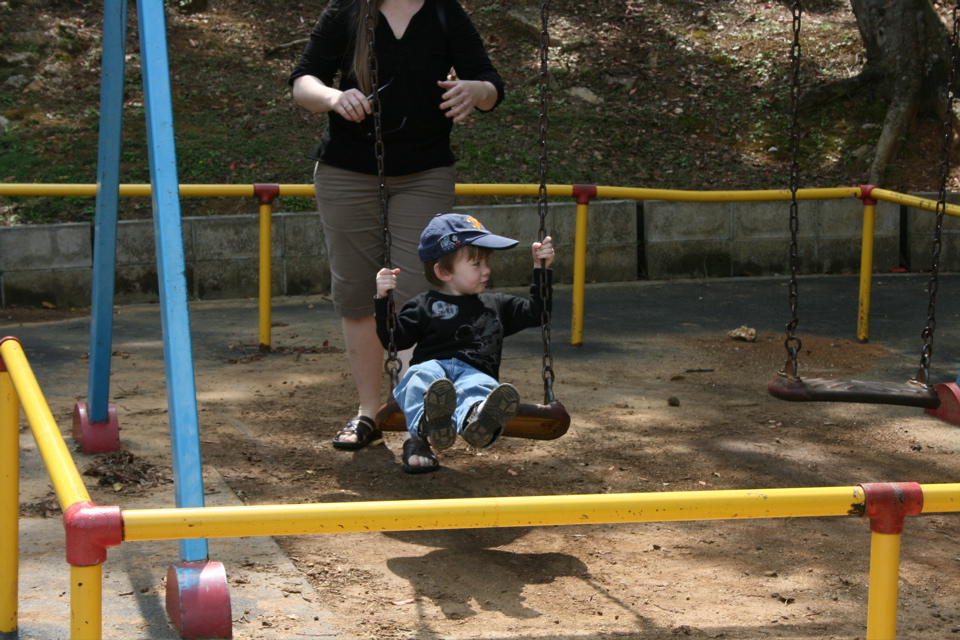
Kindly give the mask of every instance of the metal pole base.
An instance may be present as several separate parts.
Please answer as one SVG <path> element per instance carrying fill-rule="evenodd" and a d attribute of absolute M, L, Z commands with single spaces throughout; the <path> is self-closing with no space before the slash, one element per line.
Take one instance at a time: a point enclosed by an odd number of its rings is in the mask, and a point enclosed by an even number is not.
<path fill-rule="evenodd" d="M 189 640 L 204 638 L 232 638 L 232 620 L 229 591 L 224 568 L 221 562 L 204 561 L 206 562 L 185 562 L 168 567 L 166 582 L 166 603 L 167 613 L 181 638 Z"/>
<path fill-rule="evenodd" d="M 79 403 L 74 407 L 72 432 L 75 441 L 79 443 L 84 454 L 92 454 L 113 452 L 120 449 L 119 427 L 116 409 L 114 403 L 108 403 L 108 419 L 104 422 L 90 422 L 87 403 Z"/>
<path fill-rule="evenodd" d="M 934 386 L 940 398 L 940 406 L 936 409 L 926 409 L 925 412 L 950 423 L 960 425 L 960 386 L 956 383 L 944 383 Z"/>

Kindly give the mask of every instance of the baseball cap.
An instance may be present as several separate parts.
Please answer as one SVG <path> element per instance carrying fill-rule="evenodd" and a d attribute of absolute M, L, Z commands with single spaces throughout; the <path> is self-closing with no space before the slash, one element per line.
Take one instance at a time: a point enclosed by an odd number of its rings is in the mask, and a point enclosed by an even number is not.
<path fill-rule="evenodd" d="M 460 248 L 464 245 L 472 245 L 494 249 L 510 249 L 517 245 L 518 241 L 493 234 L 486 230 L 480 222 L 471 216 L 455 213 L 442 213 L 435 216 L 422 233 L 418 250 L 420 261 L 425 262 L 437 259 Z"/>

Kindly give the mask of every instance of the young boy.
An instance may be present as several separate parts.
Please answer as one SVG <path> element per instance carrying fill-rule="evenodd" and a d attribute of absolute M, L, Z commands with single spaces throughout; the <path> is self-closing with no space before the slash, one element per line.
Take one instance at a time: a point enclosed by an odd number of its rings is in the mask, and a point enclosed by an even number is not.
<path fill-rule="evenodd" d="M 402 469 L 410 474 L 435 471 L 440 465 L 430 446 L 440 450 L 453 446 L 458 433 L 469 445 L 483 449 L 496 441 L 519 408 L 519 394 L 511 384 L 498 384 L 503 338 L 541 323 L 544 301 L 541 296 L 540 269 L 551 266 L 554 255 L 551 237 L 533 243 L 534 273 L 529 299 L 501 293 L 484 293 L 490 276 L 489 259 L 495 250 L 514 248 L 519 241 L 491 234 L 474 218 L 461 213 L 438 214 L 423 231 L 418 250 L 427 279 L 437 288 L 409 299 L 395 316 L 394 345 L 398 351 L 414 347 L 410 366 L 393 393 L 406 418 L 409 434 L 403 445 Z M 375 312 L 378 336 L 386 349 L 389 345 L 387 292 L 396 287 L 399 269 L 383 269 L 378 273 Z M 552 270 L 546 269 L 547 289 L 552 281 Z"/>

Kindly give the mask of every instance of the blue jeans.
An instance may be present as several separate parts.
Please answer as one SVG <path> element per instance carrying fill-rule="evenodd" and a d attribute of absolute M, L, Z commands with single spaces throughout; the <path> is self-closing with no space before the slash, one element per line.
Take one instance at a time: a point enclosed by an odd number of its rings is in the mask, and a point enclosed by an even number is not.
<path fill-rule="evenodd" d="M 496 379 L 457 359 L 431 360 L 411 366 L 393 391 L 393 394 L 405 416 L 408 431 L 415 436 L 424 410 L 424 394 L 431 383 L 436 379 L 447 378 L 452 382 L 457 394 L 457 406 L 452 419 L 458 433 L 462 431 L 463 424 L 470 409 L 477 403 L 483 401 L 498 384 Z"/>

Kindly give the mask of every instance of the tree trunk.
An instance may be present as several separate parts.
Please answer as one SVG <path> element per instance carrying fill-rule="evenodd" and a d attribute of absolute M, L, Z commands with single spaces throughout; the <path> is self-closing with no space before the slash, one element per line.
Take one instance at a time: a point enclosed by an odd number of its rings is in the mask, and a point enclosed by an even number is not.
<path fill-rule="evenodd" d="M 866 63 L 858 76 L 815 88 L 804 95 L 802 101 L 806 110 L 863 90 L 890 103 L 867 179 L 870 184 L 881 185 L 886 169 L 898 150 L 900 141 L 908 134 L 918 114 L 934 114 L 943 119 L 946 113 L 946 88 L 950 58 L 950 34 L 933 7 L 930 0 L 850 0 L 865 49 Z"/>

